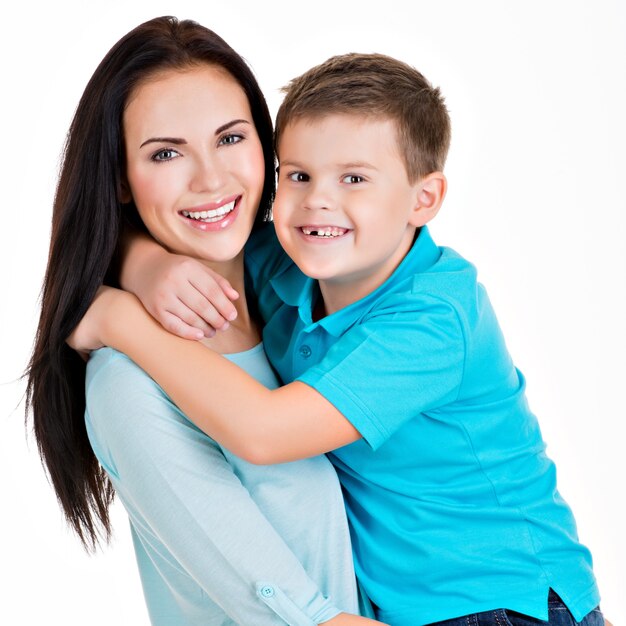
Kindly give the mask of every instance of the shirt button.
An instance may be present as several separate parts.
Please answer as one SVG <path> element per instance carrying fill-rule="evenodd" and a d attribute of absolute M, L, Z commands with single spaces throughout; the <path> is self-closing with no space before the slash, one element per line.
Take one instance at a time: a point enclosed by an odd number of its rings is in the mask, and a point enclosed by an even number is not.
<path fill-rule="evenodd" d="M 311 347 L 305 344 L 300 347 L 299 352 L 300 356 L 304 358 L 308 358 L 311 356 L 312 352 Z"/>
<path fill-rule="evenodd" d="M 260 590 L 261 595 L 266 598 L 270 598 L 274 596 L 274 591 L 273 587 L 269 586 L 263 586 Z"/>

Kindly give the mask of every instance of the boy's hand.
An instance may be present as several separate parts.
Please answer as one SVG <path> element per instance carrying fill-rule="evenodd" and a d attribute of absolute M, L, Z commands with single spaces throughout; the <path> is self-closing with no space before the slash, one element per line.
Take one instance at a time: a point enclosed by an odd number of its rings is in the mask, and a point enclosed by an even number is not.
<path fill-rule="evenodd" d="M 375 620 L 347 613 L 342 613 L 330 620 L 320 623 L 326 626 L 362 626 L 378 624 L 382 626 L 388 626 L 383 623 Z"/>
<path fill-rule="evenodd" d="M 165 252 L 159 256 L 157 263 L 151 265 L 149 272 L 144 273 L 142 283 L 136 286 L 135 293 L 148 311 L 167 330 L 185 339 L 200 339 L 213 336 L 217 330 L 227 330 L 230 321 L 236 318 L 236 310 L 232 302 L 240 296 L 227 280 L 195 259 Z"/>
<path fill-rule="evenodd" d="M 225 330 L 238 314 L 232 302 L 240 296 L 226 279 L 193 258 L 170 253 L 146 235 L 133 235 L 128 238 L 120 279 L 122 286 L 137 296 L 148 311 L 165 329 L 185 339 L 200 339 L 213 336 L 217 330 Z"/>

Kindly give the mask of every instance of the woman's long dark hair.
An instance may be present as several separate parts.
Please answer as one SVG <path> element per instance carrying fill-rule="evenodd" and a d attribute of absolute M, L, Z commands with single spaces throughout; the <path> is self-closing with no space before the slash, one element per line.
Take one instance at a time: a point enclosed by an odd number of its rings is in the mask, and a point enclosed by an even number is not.
<path fill-rule="evenodd" d="M 33 427 L 39 451 L 67 520 L 87 549 L 94 549 L 102 536 L 108 541 L 111 531 L 108 509 L 113 497 L 113 486 L 99 465 L 88 440 L 84 419 L 85 403 L 85 362 L 64 343 L 82 317 L 103 281 L 115 285 L 117 281 L 117 260 L 123 221 L 137 211 L 133 204 L 122 206 L 119 200 L 125 162 L 122 123 L 124 108 L 132 91 L 143 81 L 158 71 L 184 68 L 202 63 L 221 66 L 230 73 L 246 93 L 265 157 L 265 179 L 257 223 L 269 215 L 275 185 L 271 118 L 259 86 L 245 61 L 216 34 L 192 21 L 179 21 L 172 17 L 160 17 L 140 25 L 117 42 L 101 62 L 86 87 L 71 124 L 65 146 L 63 162 L 54 201 L 50 253 L 42 294 L 42 309 L 33 352 L 27 372 L 26 411 L 32 413 Z"/>

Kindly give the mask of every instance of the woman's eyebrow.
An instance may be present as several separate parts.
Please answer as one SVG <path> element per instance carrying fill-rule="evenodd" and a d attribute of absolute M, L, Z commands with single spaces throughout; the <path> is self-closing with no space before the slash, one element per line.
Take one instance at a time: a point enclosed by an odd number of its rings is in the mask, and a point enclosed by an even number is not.
<path fill-rule="evenodd" d="M 184 138 L 166 137 L 154 137 L 146 140 L 139 146 L 141 148 L 150 143 L 167 143 L 175 145 L 183 145 L 188 143 Z M 249 120 L 241 119 L 235 119 L 222 125 L 215 130 L 215 135 L 217 135 L 240 123 L 246 124 L 250 124 Z"/>
<path fill-rule="evenodd" d="M 240 123 L 249 124 L 251 123 L 247 120 L 243 119 L 235 119 L 217 128 L 215 132 L 215 135 L 217 135 Z"/>
<path fill-rule="evenodd" d="M 140 145 L 140 149 L 141 148 L 150 143 L 165 143 L 177 145 L 183 145 L 188 143 L 184 138 L 164 137 L 154 137 L 146 140 Z"/>

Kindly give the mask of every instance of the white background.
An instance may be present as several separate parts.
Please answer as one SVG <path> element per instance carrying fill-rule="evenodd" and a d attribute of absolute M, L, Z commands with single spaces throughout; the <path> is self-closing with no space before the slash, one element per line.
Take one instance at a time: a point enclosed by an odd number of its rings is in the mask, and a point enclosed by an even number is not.
<path fill-rule="evenodd" d="M 0 598 L 0 624 L 148 625 L 124 513 L 117 504 L 114 511 L 115 541 L 95 556 L 87 556 L 65 526 L 23 422 L 22 383 L 16 382 L 28 359 L 37 318 L 38 294 L 46 262 L 53 192 L 63 140 L 81 92 L 100 59 L 120 36 L 144 20 L 163 14 L 195 19 L 218 32 L 251 62 L 274 113 L 281 98 L 278 89 L 292 77 L 333 54 L 351 51 L 376 51 L 394 55 L 416 66 L 445 93 L 453 122 L 453 143 L 447 168 L 449 195 L 431 230 L 439 243 L 452 246 L 476 264 L 498 313 L 514 359 L 527 377 L 529 398 L 558 467 L 561 490 L 576 512 L 581 539 L 592 549 L 606 614 L 615 624 L 626 623 L 626 552 L 622 498 L 626 467 L 622 434 L 625 414 L 626 357 L 626 233 L 624 183 L 626 176 L 626 5 L 618 0 L 570 1 L 343 2 L 112 1 L 17 3 L 2 12 L 0 152 L 2 181 L 0 347 Z"/>

